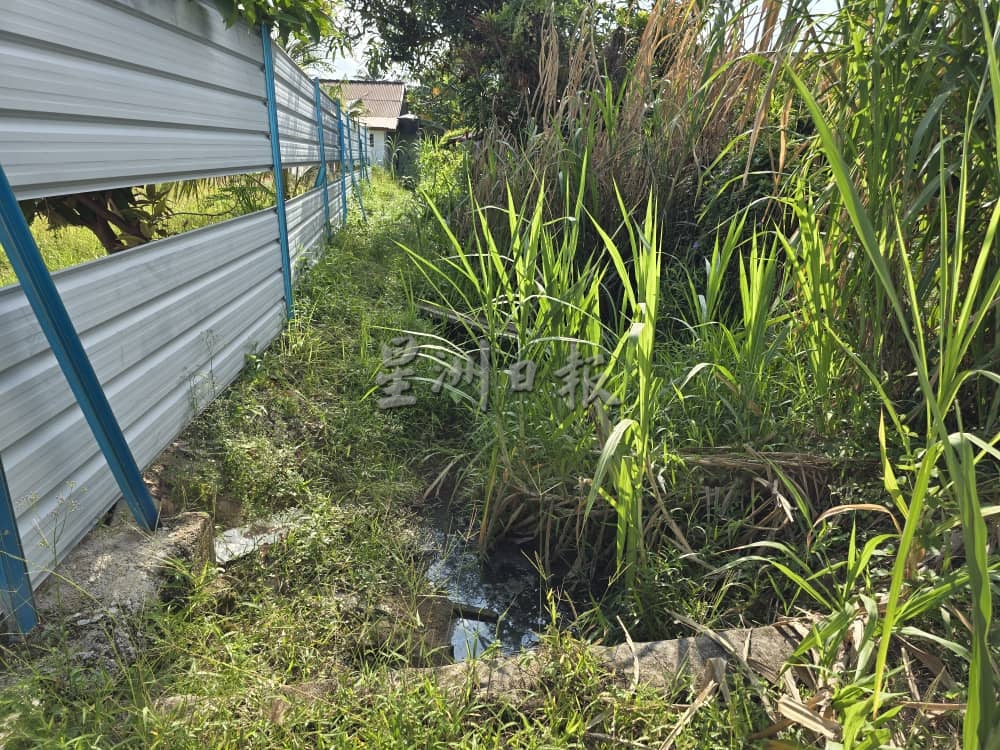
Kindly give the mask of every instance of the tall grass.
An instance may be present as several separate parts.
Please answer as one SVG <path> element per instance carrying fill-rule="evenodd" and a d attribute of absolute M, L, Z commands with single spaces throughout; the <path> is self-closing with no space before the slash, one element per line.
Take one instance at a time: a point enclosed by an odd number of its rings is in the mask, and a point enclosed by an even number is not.
<path fill-rule="evenodd" d="M 938 9 L 848 2 L 838 15 L 827 54 L 833 60 L 818 76 L 828 84 L 827 96 L 817 98 L 800 73 L 789 68 L 788 76 L 816 126 L 821 165 L 805 164 L 803 172 L 824 191 L 822 199 L 813 202 L 800 182 L 792 198 L 800 223 L 798 237 L 783 239 L 797 273 L 804 317 L 814 346 L 813 367 L 820 385 L 833 360 L 834 341 L 851 357 L 881 395 L 883 410 L 894 427 L 898 455 L 882 440 L 883 480 L 892 507 L 904 518 L 880 622 L 867 636 L 876 647 L 865 700 L 873 720 L 886 708 L 892 644 L 920 598 L 942 607 L 958 591 L 928 582 L 927 569 L 962 578 L 968 598 L 968 647 L 954 642 L 949 648 L 968 655 L 968 694 L 963 739 L 965 748 L 1000 747 L 1000 713 L 996 710 L 1000 678 L 991 649 L 993 579 L 996 573 L 980 491 L 984 480 L 995 480 L 1000 438 L 993 407 L 976 399 L 997 391 L 995 328 L 1000 272 L 995 246 L 1000 210 L 995 198 L 1000 179 L 1000 74 L 997 63 L 995 21 L 984 5 Z M 961 540 L 936 563 L 925 546 L 950 529 L 961 530 Z M 820 243 L 816 215 L 827 217 L 832 227 Z M 959 38 L 966 46 L 963 55 L 949 53 Z M 860 44 L 864 44 L 866 69 L 860 69 Z M 853 682 L 863 685 L 867 670 Z"/>
<path fill-rule="evenodd" d="M 845 747 L 872 747 L 903 740 L 904 690 L 916 704 L 934 699 L 938 686 L 905 677 L 898 646 L 918 639 L 945 649 L 968 677 L 964 732 L 966 748 L 998 746 L 997 671 L 993 601 L 998 574 L 996 515 L 1000 459 L 1000 258 L 994 249 L 1000 220 L 1000 72 L 997 61 L 996 10 L 981 3 L 892 4 L 847 0 L 834 16 L 814 27 L 805 8 L 792 7 L 782 16 L 768 4 L 755 34 L 743 34 L 750 7 L 705 14 L 693 5 L 656 4 L 626 83 L 605 75 L 588 34 L 571 51 L 568 81 L 550 69 L 537 96 L 534 128 L 521 134 L 489 133 L 471 169 L 472 211 L 451 223 L 449 257 L 419 256 L 437 301 L 477 324 L 499 349 L 517 354 L 543 341 L 562 357 L 584 341 L 607 358 L 606 388 L 623 402 L 617 411 L 561 413 L 555 400 L 498 394 L 499 412 L 482 422 L 487 470 L 484 539 L 518 530 L 563 547 L 573 541 L 583 555 L 604 556 L 628 588 L 641 589 L 671 546 L 681 562 L 711 559 L 713 582 L 731 575 L 770 609 L 811 606 L 821 618 L 801 651 L 816 648 Z M 711 496 L 712 486 L 685 491 L 699 476 L 678 469 L 684 449 L 715 446 L 756 459 L 770 447 L 784 451 L 749 483 L 769 486 L 779 523 L 759 524 L 755 493 L 730 477 L 726 497 L 744 498 L 748 517 L 726 518 L 696 498 Z M 719 171 L 725 161 L 751 165 L 774 144 L 770 220 L 762 221 L 759 204 L 737 205 L 732 215 L 689 230 L 709 184 L 734 183 Z M 858 456 L 865 474 L 826 477 L 813 488 L 793 478 L 787 456 Z M 738 540 L 742 550 L 690 549 L 688 538 Z M 774 574 L 775 590 L 763 593 L 743 577 Z M 709 522 L 741 527 L 739 532 L 704 529 Z M 850 535 L 836 526 L 848 514 L 854 519 Z M 489 208 L 497 193 L 508 196 L 504 209 Z"/>
<path fill-rule="evenodd" d="M 546 218 L 556 218 L 562 210 L 565 194 L 576 192 L 575 179 L 584 178 L 584 205 L 603 227 L 619 223 L 617 191 L 640 221 L 649 190 L 656 190 L 659 217 L 667 249 L 685 254 L 685 241 L 697 236 L 696 216 L 703 175 L 736 135 L 748 129 L 756 115 L 756 99 L 750 93 L 759 87 L 767 71 L 748 52 L 773 60 L 783 40 L 779 38 L 778 3 L 746 4 L 735 9 L 725 4 L 708 11 L 696 2 L 655 2 L 639 38 L 631 41 L 636 49 L 624 69 L 614 69 L 609 60 L 619 57 L 615 49 L 600 48 L 591 29 L 592 17 L 585 13 L 568 49 L 562 49 L 553 23 L 543 29 L 540 57 L 540 84 L 532 100 L 532 114 L 525 132 L 511 133 L 498 126 L 487 130 L 471 169 L 475 196 L 486 205 L 509 184 L 516 194 L 525 194 L 542 181 L 546 186 Z M 593 232 L 585 233 L 584 254 L 602 244 Z"/>

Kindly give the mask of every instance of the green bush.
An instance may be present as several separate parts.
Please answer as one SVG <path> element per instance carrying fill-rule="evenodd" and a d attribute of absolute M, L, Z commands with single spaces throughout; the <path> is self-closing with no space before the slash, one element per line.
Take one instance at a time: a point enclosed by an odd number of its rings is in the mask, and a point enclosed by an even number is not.
<path fill-rule="evenodd" d="M 444 145 L 444 139 L 425 138 L 419 142 L 417 161 L 417 166 L 419 178 L 418 185 L 420 192 L 443 213 L 450 217 L 463 202 L 466 191 L 466 148 L 460 145 Z"/>

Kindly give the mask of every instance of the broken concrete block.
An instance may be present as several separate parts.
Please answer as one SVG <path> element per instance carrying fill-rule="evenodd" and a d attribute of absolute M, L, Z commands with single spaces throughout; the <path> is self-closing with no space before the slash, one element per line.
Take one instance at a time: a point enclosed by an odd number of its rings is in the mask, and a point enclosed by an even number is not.
<path fill-rule="evenodd" d="M 216 561 L 221 565 L 226 565 L 233 561 L 251 554 L 264 547 L 274 544 L 282 539 L 303 520 L 304 514 L 300 511 L 293 509 L 243 527 L 228 529 L 220 534 L 214 541 Z"/>
<path fill-rule="evenodd" d="M 718 673 L 722 661 L 730 671 L 750 671 L 773 682 L 777 681 L 785 663 L 789 659 L 800 639 L 790 628 L 775 626 L 722 630 L 717 633 L 662 641 L 611 646 L 584 646 L 598 663 L 609 672 L 624 679 L 637 681 L 656 688 L 671 689 L 679 679 L 701 680 L 711 666 Z M 532 694 L 539 688 L 547 663 L 545 650 L 526 652 L 515 656 L 475 660 L 434 668 L 433 675 L 445 690 L 464 691 L 469 686 L 482 696 L 516 700 Z"/>

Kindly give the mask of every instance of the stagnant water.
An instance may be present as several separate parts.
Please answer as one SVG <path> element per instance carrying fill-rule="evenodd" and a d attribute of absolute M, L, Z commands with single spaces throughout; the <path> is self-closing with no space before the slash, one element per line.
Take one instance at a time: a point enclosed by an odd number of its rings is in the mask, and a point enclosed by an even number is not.
<path fill-rule="evenodd" d="M 470 610 L 487 610 L 499 615 L 499 622 L 491 622 L 488 616 L 478 619 L 471 615 L 457 618 L 453 626 L 451 639 L 455 661 L 460 661 L 480 654 L 497 641 L 503 654 L 513 654 L 523 648 L 530 648 L 538 642 L 538 632 L 550 624 L 551 617 L 546 599 L 544 580 L 524 550 L 511 545 L 496 547 L 485 559 L 478 555 L 474 541 L 467 538 L 464 527 L 456 527 L 456 518 L 444 507 L 434 507 L 426 516 L 430 525 L 427 531 L 428 551 L 432 560 L 427 575 L 430 581 L 452 601 Z"/>

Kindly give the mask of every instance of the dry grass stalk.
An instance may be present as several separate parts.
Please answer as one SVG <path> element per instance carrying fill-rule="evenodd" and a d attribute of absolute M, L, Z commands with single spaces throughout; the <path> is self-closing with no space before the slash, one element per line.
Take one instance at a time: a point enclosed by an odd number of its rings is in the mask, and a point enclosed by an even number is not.
<path fill-rule="evenodd" d="M 639 206 L 653 188 L 658 193 L 663 214 L 675 228 L 679 221 L 690 221 L 696 195 L 705 171 L 736 134 L 748 131 L 767 109 L 760 96 L 768 66 L 760 64 L 761 59 L 777 60 L 778 3 L 771 0 L 760 7 L 749 5 L 720 27 L 693 2 L 660 2 L 651 10 L 624 80 L 617 84 L 607 61 L 617 59 L 612 50 L 597 48 L 591 14 L 583 15 L 573 42 L 565 50 L 551 18 L 543 25 L 538 86 L 530 102 L 532 129 L 518 138 L 498 126 L 487 132 L 472 172 L 476 197 L 484 204 L 492 203 L 509 182 L 515 195 L 528 195 L 537 184 L 545 184 L 547 216 L 562 216 L 566 194 L 574 193 L 585 153 L 588 160 L 586 205 L 604 227 L 618 225 L 616 185 L 628 206 Z"/>

